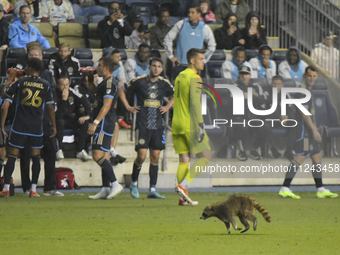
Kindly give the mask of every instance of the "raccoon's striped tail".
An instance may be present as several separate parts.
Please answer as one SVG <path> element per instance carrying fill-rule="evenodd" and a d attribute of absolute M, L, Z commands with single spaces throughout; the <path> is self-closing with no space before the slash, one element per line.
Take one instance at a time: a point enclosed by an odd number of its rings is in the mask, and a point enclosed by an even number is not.
<path fill-rule="evenodd" d="M 271 222 L 271 217 L 267 210 L 261 205 L 255 201 L 254 202 L 254 206 L 262 215 L 267 222 Z"/>

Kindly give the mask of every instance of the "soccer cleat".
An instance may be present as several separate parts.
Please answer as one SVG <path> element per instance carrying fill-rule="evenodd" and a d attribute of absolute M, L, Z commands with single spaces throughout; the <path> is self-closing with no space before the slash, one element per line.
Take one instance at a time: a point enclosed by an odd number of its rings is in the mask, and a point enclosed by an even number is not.
<path fill-rule="evenodd" d="M 137 185 L 135 185 L 131 184 L 130 187 L 130 193 L 133 198 L 139 198 L 139 194 Z"/>
<path fill-rule="evenodd" d="M 147 196 L 147 198 L 153 198 L 160 199 L 164 199 L 165 197 L 159 194 L 155 191 L 150 191 Z"/>
<path fill-rule="evenodd" d="M 240 161 L 246 161 L 248 158 L 245 151 L 239 151 L 238 158 Z"/>
<path fill-rule="evenodd" d="M 115 166 L 119 164 L 124 163 L 126 160 L 127 159 L 117 154 L 116 157 L 111 157 L 110 160 L 111 164 Z"/>
<path fill-rule="evenodd" d="M 182 184 L 180 184 L 176 186 L 175 190 L 180 196 L 185 201 L 189 204 L 192 205 L 198 205 L 198 202 L 196 201 L 191 200 L 189 196 L 188 197 L 188 193 L 187 189 L 185 189 L 180 185 Z"/>
<path fill-rule="evenodd" d="M 118 124 L 120 128 L 127 129 L 131 128 L 131 125 L 127 124 L 124 120 L 125 119 L 123 119 L 119 121 Z"/>
<path fill-rule="evenodd" d="M 106 199 L 109 194 L 110 193 L 105 190 L 103 190 L 101 191 L 95 195 L 89 196 L 88 198 L 93 200 L 98 199 Z"/>
<path fill-rule="evenodd" d="M 320 198 L 334 198 L 338 197 L 338 194 L 331 192 L 329 191 L 331 190 L 325 189 L 324 192 L 320 193 L 321 192 L 317 192 L 317 197 Z"/>
<path fill-rule="evenodd" d="M 24 196 L 27 196 L 28 197 L 30 193 L 30 190 L 26 190 L 25 192 L 24 190 Z"/>
<path fill-rule="evenodd" d="M 279 196 L 280 196 L 284 198 L 287 198 L 300 199 L 301 197 L 295 194 L 290 190 L 288 190 L 284 192 L 281 190 L 280 189 Z"/>
<path fill-rule="evenodd" d="M 92 159 L 92 157 L 88 155 L 86 151 L 83 149 L 81 152 L 77 153 L 76 157 L 79 159 L 80 159 L 85 162 L 90 159 Z"/>
<path fill-rule="evenodd" d="M 251 149 L 250 154 L 250 158 L 254 159 L 255 160 L 260 160 L 261 158 L 261 157 L 256 149 Z"/>
<path fill-rule="evenodd" d="M 64 193 L 60 192 L 56 190 L 53 190 L 49 191 L 44 191 L 43 194 L 45 196 L 60 196 L 58 197 L 64 196 Z"/>
<path fill-rule="evenodd" d="M 59 149 L 56 154 L 56 160 L 59 160 L 64 159 L 64 155 L 62 150 L 60 149 Z"/>
<path fill-rule="evenodd" d="M 35 197 L 40 197 L 40 196 L 37 192 L 31 191 L 30 192 L 29 196 L 30 198 Z"/>
<path fill-rule="evenodd" d="M 7 198 L 10 196 L 10 192 L 8 191 L 1 191 L 0 193 L 0 197 Z"/>
<path fill-rule="evenodd" d="M 111 199 L 115 197 L 120 194 L 123 190 L 123 188 L 119 183 L 117 186 L 111 187 L 111 189 L 110 194 L 105 198 L 107 199 Z"/>
<path fill-rule="evenodd" d="M 178 205 L 183 206 L 185 206 L 189 204 L 184 200 L 181 198 L 180 200 L 179 198 L 179 202 Z"/>

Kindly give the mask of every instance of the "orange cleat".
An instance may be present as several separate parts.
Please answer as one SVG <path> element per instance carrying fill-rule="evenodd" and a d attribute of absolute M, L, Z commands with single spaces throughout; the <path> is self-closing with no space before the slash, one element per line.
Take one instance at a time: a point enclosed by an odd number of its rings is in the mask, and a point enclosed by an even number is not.
<path fill-rule="evenodd" d="M 0 197 L 7 198 L 10 196 L 10 192 L 8 191 L 1 191 L 0 193 Z"/>
<path fill-rule="evenodd" d="M 198 202 L 196 201 L 191 200 L 189 196 L 188 197 L 188 193 L 187 189 L 184 188 L 180 185 L 182 184 L 180 184 L 176 186 L 175 190 L 180 196 L 184 201 L 191 205 L 198 205 Z"/>
<path fill-rule="evenodd" d="M 40 197 L 40 196 L 37 192 L 31 191 L 30 192 L 29 196 L 30 198 L 35 197 Z"/>
<path fill-rule="evenodd" d="M 188 204 L 185 200 L 181 198 L 180 200 L 179 198 L 179 201 L 178 205 L 183 206 L 189 205 Z"/>
<path fill-rule="evenodd" d="M 131 125 L 127 124 L 124 120 L 125 119 L 123 119 L 119 121 L 118 124 L 120 128 L 127 129 L 131 128 Z"/>

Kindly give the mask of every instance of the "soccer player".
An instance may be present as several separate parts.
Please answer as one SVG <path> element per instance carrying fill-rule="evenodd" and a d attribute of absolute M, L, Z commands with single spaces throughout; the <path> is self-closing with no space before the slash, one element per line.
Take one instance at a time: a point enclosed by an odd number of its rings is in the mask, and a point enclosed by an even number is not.
<path fill-rule="evenodd" d="M 203 127 L 203 117 L 201 113 L 201 103 L 200 99 L 201 95 L 201 84 L 197 83 L 202 81 L 201 77 L 197 74 L 198 71 L 202 71 L 204 67 L 204 51 L 200 49 L 192 48 L 187 53 L 188 68 L 180 73 L 175 82 L 175 91 L 174 108 L 172 124 L 172 135 L 176 154 L 179 154 L 179 165 L 177 171 L 177 178 L 178 184 L 175 189 L 180 195 L 179 205 L 197 205 L 198 201 L 193 201 L 189 198 L 187 189 L 190 183 L 199 173 L 195 173 L 196 166 L 203 167 L 207 165 L 211 158 L 209 140 Z M 198 154 L 199 158 L 191 167 L 189 171 L 190 153 L 194 154 Z"/>
<path fill-rule="evenodd" d="M 138 111 L 136 125 L 136 135 L 135 139 L 136 143 L 135 149 L 137 153 L 137 157 L 134 162 L 131 178 L 132 178 L 132 183 L 130 186 L 131 196 L 134 198 L 139 198 L 139 194 L 137 185 L 139 173 L 147 155 L 147 150 L 150 149 L 150 166 L 149 170 L 150 182 L 150 191 L 147 196 L 147 198 L 164 198 L 164 196 L 159 195 L 155 190 L 158 174 L 158 165 L 160 152 L 165 148 L 164 131 L 162 116 L 162 114 L 168 111 L 172 106 L 174 101 L 173 94 L 173 87 L 169 81 L 160 76 L 163 70 L 163 63 L 161 59 L 155 57 L 149 60 L 149 66 L 150 74 L 140 76 L 130 82 L 122 88 L 119 88 L 119 95 L 126 108 L 131 112 Z M 137 96 L 137 107 L 131 107 L 127 102 L 124 90 L 128 93 L 133 94 Z M 163 97 L 169 97 L 173 97 L 166 106 L 162 106 Z"/>
<path fill-rule="evenodd" d="M 300 199 L 300 197 L 292 192 L 289 188 L 292 181 L 301 164 L 303 163 L 306 158 L 310 156 L 314 166 L 311 168 L 317 191 L 317 198 L 335 198 L 339 195 L 331 192 L 323 187 L 322 179 L 321 156 L 319 142 L 320 144 L 322 139 L 317 129 L 314 118 L 313 116 L 305 115 L 297 109 L 295 116 L 297 122 L 296 131 L 295 151 L 295 155 L 290 165 L 286 174 L 284 182 L 279 194 L 282 197 L 287 198 Z M 318 76 L 317 71 L 313 66 L 308 66 L 305 71 L 304 76 L 304 80 L 301 87 L 307 89 L 310 91 Z M 316 111 L 314 110 L 313 97 L 306 103 L 302 105 L 312 114 Z M 302 94 L 295 96 L 295 98 L 304 97 L 304 95 Z"/>
<path fill-rule="evenodd" d="M 89 199 L 110 199 L 118 195 L 124 188 L 118 183 L 112 167 L 109 161 L 110 157 L 110 151 L 111 139 L 115 128 L 116 112 L 116 106 L 118 95 L 118 80 L 111 76 L 115 65 L 114 62 L 110 57 L 105 57 L 100 59 L 97 68 L 98 76 L 105 78 L 96 88 L 93 83 L 89 83 L 89 88 L 91 93 L 96 95 L 93 112 L 93 117 L 95 118 L 88 130 L 88 135 L 93 135 L 92 152 L 93 158 L 102 169 L 102 188 L 100 192 L 95 195 L 89 197 Z M 111 191 L 110 188 L 110 183 L 111 185 Z"/>
<path fill-rule="evenodd" d="M 0 192 L 0 197 L 9 197 L 9 192 L 10 182 L 15 165 L 15 161 L 18 156 L 20 149 L 24 148 L 25 143 L 29 144 L 32 149 L 32 181 L 31 190 L 29 196 L 32 197 L 39 197 L 36 191 L 36 188 L 40 171 L 40 151 L 43 146 L 43 117 L 45 104 L 46 104 L 49 116 L 52 123 L 52 127 L 51 136 L 55 136 L 56 132 L 56 126 L 53 100 L 49 85 L 47 81 L 38 77 L 40 71 L 43 67 L 43 63 L 40 59 L 34 58 L 29 58 L 27 61 L 26 77 L 21 78 L 9 87 L 10 83 L 7 83 L 1 96 L 3 98 L 9 97 L 10 98 L 14 95 L 17 97 L 16 112 L 9 137 L 9 141 L 8 160 L 4 170 L 4 187 L 2 192 Z"/>

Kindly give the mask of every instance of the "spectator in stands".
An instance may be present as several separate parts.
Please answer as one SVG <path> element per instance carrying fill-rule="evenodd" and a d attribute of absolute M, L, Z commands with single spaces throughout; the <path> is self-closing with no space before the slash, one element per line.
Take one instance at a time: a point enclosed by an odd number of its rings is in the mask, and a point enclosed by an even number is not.
<path fill-rule="evenodd" d="M 30 19 L 30 22 L 40 22 L 40 21 L 42 17 L 41 12 L 42 6 L 42 2 L 38 0 L 15 0 L 14 5 L 14 14 L 16 18 L 19 18 L 19 14 L 20 6 L 24 5 L 28 5 L 30 7 L 32 15 Z"/>
<path fill-rule="evenodd" d="M 276 75 L 276 63 L 272 60 L 270 59 L 272 54 L 272 49 L 267 45 L 261 45 L 259 48 L 259 52 L 257 57 L 250 59 L 249 63 L 250 63 L 253 73 L 252 71 L 253 77 L 251 78 L 265 78 L 268 84 L 271 84 L 271 81 L 272 77 Z"/>
<path fill-rule="evenodd" d="M 125 42 L 126 48 L 131 49 L 138 49 L 138 47 L 141 43 L 145 43 L 149 45 L 150 45 L 149 36 L 150 38 L 150 31 L 148 30 L 147 29 L 144 33 L 144 28 L 143 21 L 140 16 L 136 11 L 131 11 L 127 17 L 126 20 L 130 25 L 134 29 L 130 36 L 125 36 Z"/>
<path fill-rule="evenodd" d="M 208 0 L 200 0 L 199 3 L 200 8 L 201 12 L 201 16 L 200 16 L 199 20 L 204 22 L 207 23 L 216 22 L 216 19 L 214 14 L 210 9 L 210 1 Z"/>
<path fill-rule="evenodd" d="M 271 109 L 273 102 L 273 88 L 277 88 L 277 97 L 277 105 L 276 109 L 273 113 L 266 117 L 266 119 L 276 119 L 281 121 L 279 122 L 277 121 L 273 122 L 274 127 L 282 127 L 280 122 L 284 121 L 288 119 L 294 119 L 294 112 L 291 105 L 286 106 L 286 115 L 281 115 L 281 90 L 284 86 L 283 79 L 280 75 L 276 75 L 272 77 L 271 86 L 267 86 L 263 87 L 266 103 L 265 109 Z M 284 156 L 292 162 L 294 156 L 293 152 L 293 148 L 295 141 L 295 128 L 289 128 L 291 127 L 285 129 L 287 130 L 286 148 Z M 289 99 L 290 97 L 289 93 L 288 95 Z"/>
<path fill-rule="evenodd" d="M 62 150 L 63 132 L 64 128 L 70 128 L 76 130 L 75 134 L 77 141 L 77 158 L 78 158 L 84 161 L 91 159 L 85 150 L 85 147 L 89 122 L 88 122 L 91 109 L 88 101 L 82 94 L 70 87 L 70 82 L 69 78 L 64 76 L 60 76 L 57 81 L 56 100 L 57 107 L 56 116 L 57 131 L 58 149 L 56 156 L 57 160 L 65 158 Z"/>
<path fill-rule="evenodd" d="M 223 26 L 222 27 L 215 30 L 214 33 L 215 38 L 216 42 L 216 49 L 220 49 L 229 50 L 233 49 L 234 47 L 241 46 L 241 42 L 245 42 L 241 39 L 242 37 L 241 32 L 238 28 L 237 20 L 237 16 L 234 13 L 230 12 L 228 14 L 223 22 Z"/>
<path fill-rule="evenodd" d="M 268 144 L 271 150 L 274 158 L 279 158 L 281 155 L 277 150 L 273 143 L 271 130 L 270 126 L 266 123 L 260 127 L 251 127 L 248 125 L 234 125 L 232 128 L 233 132 L 232 133 L 231 143 L 237 142 L 239 149 L 239 153 L 238 157 L 240 161 L 244 161 L 248 158 L 245 150 L 244 145 L 249 136 L 254 139 L 250 153 L 250 158 L 257 160 L 261 159 L 261 158 L 258 152 L 258 148 L 265 143 L 269 143 Z M 252 82 L 251 77 L 251 68 L 247 66 L 242 66 L 239 72 L 239 77 L 237 81 L 234 85 L 243 91 L 244 97 L 245 98 L 244 103 L 245 115 L 233 115 L 233 123 L 242 123 L 244 120 L 246 124 L 249 119 L 258 119 L 263 116 L 258 116 L 249 111 L 248 104 L 247 106 L 249 97 L 252 97 L 253 105 L 255 109 L 262 109 L 265 105 L 265 99 L 262 87 L 258 84 Z M 248 90 L 249 86 L 253 88 L 253 94 L 248 96 Z M 233 107 L 233 104 L 230 105 Z"/>
<path fill-rule="evenodd" d="M 77 77 L 80 76 L 79 70 L 80 68 L 80 64 L 78 59 L 72 56 L 71 57 L 71 53 L 70 46 L 66 43 L 61 43 L 58 48 L 58 52 L 54 53 L 50 55 L 48 68 L 52 73 L 55 78 L 56 82 L 61 76 L 73 77 Z"/>
<path fill-rule="evenodd" d="M 215 12 L 216 21 L 220 23 L 224 23 L 223 22 L 229 12 L 231 12 L 235 13 L 238 19 L 238 24 L 241 29 L 245 27 L 245 23 L 246 17 L 250 10 L 250 8 L 247 3 L 243 0 L 222 0 L 217 6 Z"/>
<path fill-rule="evenodd" d="M 252 11 L 250 12 L 249 12 L 246 18 L 246 27 L 241 31 L 242 35 L 242 39 L 245 41 L 243 45 L 246 49 L 258 49 L 261 45 L 266 44 L 267 44 L 266 33 L 265 29 L 260 26 L 259 17 L 259 15 Z"/>
<path fill-rule="evenodd" d="M 121 11 L 118 2 L 113 2 L 109 4 L 108 10 L 109 16 L 107 16 L 102 20 L 98 24 L 96 31 L 98 36 L 101 41 L 101 48 L 111 47 L 121 49 L 125 48 L 124 36 L 130 36 L 133 30 L 133 29 L 128 22 L 124 21 L 122 12 Z"/>
<path fill-rule="evenodd" d="M 322 42 L 315 45 L 315 47 L 312 51 L 311 56 L 312 60 L 323 68 L 332 78 L 337 79 L 339 78 L 339 60 L 340 56 L 339 54 L 339 50 L 333 47 L 333 39 L 337 36 L 335 35 L 334 35 L 332 31 L 328 30 L 323 33 L 322 38 Z"/>
<path fill-rule="evenodd" d="M 239 71 L 242 67 L 243 66 L 248 66 L 251 70 L 251 66 L 250 63 L 246 61 L 246 52 L 243 46 L 238 46 L 232 49 L 232 59 L 230 60 L 226 60 L 223 64 L 221 68 L 221 73 L 223 78 L 230 79 L 234 82 L 236 82 L 239 76 Z M 251 77 L 255 76 L 252 73 Z"/>
<path fill-rule="evenodd" d="M 45 0 L 47 1 L 42 1 L 42 8 L 41 13 L 42 17 L 41 22 L 50 22 L 53 27 L 54 27 L 54 31 L 57 31 L 57 27 L 58 23 L 63 22 L 74 22 L 74 14 L 73 10 L 72 5 L 69 1 L 70 0 Z"/>
<path fill-rule="evenodd" d="M 124 66 L 124 70 L 125 68 L 127 82 L 129 82 L 133 79 L 139 76 L 144 75 L 148 75 L 149 73 L 149 66 L 150 50 L 150 46 L 147 44 L 143 43 L 139 45 L 138 50 L 134 57 L 127 60 Z"/>
<path fill-rule="evenodd" d="M 192 48 L 203 48 L 203 43 L 207 44 L 207 49 L 204 55 L 205 57 L 205 63 L 209 60 L 216 48 L 216 42 L 210 27 L 203 22 L 199 21 L 200 13 L 200 7 L 189 7 L 188 17 L 176 23 L 166 36 L 164 40 L 164 46 L 167 56 L 173 64 L 173 66 L 181 64 L 187 66 L 187 62 L 186 55 L 187 51 Z M 176 54 L 174 57 L 173 50 L 173 42 L 177 38 Z"/>
<path fill-rule="evenodd" d="M 289 47 L 288 52 L 287 50 L 286 60 L 280 63 L 278 67 L 278 74 L 282 76 L 285 79 L 289 78 L 293 78 L 296 82 L 301 83 L 303 78 L 303 75 L 305 71 L 305 69 L 308 65 L 301 59 L 301 54 L 300 50 L 296 47 L 292 46 L 293 47 Z"/>
<path fill-rule="evenodd" d="M 9 24 L 3 19 L 4 15 L 5 12 L 2 4 L 0 4 L 0 47 L 1 45 L 0 50 L 4 50 L 7 49 L 8 45 L 8 28 Z"/>
<path fill-rule="evenodd" d="M 150 28 L 150 45 L 152 49 L 164 49 L 164 44 L 163 46 L 164 39 L 167 33 L 171 30 L 171 26 L 168 24 L 169 20 L 169 13 L 168 9 L 164 8 L 160 8 L 156 10 L 156 15 L 157 21 L 155 25 Z"/>
<path fill-rule="evenodd" d="M 74 14 L 76 16 L 82 16 L 89 17 L 95 15 L 101 15 L 106 16 L 108 15 L 108 11 L 106 7 L 100 6 L 100 1 L 98 0 L 76 0 L 72 1 L 73 5 L 72 4 L 73 8 Z"/>
<path fill-rule="evenodd" d="M 45 37 L 43 37 L 38 29 L 34 26 L 29 23 L 31 16 L 31 11 L 28 5 L 22 5 L 19 9 L 20 18 L 9 25 L 8 29 L 9 47 L 20 47 L 25 48 L 27 43 L 35 41 L 41 44 L 43 48 L 50 48 L 49 44 Z"/>

